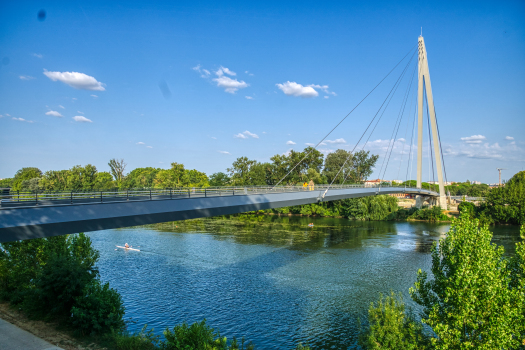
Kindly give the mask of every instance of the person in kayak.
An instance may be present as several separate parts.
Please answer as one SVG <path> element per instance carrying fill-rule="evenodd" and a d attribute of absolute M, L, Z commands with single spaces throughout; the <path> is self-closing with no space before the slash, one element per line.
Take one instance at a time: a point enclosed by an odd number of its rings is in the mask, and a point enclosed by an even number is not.
<path fill-rule="evenodd" d="M 125 243 L 125 248 L 128 249 L 126 248 L 130 248 L 132 247 L 127 244 L 129 243 Z"/>

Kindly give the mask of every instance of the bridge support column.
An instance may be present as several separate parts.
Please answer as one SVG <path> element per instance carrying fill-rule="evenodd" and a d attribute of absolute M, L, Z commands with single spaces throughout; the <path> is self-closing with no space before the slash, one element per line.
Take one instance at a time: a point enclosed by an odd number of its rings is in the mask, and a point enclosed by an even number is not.
<path fill-rule="evenodd" d="M 428 110 L 431 127 L 433 144 L 439 188 L 439 204 L 443 209 L 447 209 L 446 197 L 443 180 L 442 161 L 439 136 L 438 131 L 430 79 L 427 55 L 424 39 L 421 35 L 418 40 L 418 128 L 418 144 L 417 167 L 417 188 L 422 188 L 422 182 L 423 130 L 424 111 L 423 108 L 424 101 L 424 92 L 426 92 Z"/>

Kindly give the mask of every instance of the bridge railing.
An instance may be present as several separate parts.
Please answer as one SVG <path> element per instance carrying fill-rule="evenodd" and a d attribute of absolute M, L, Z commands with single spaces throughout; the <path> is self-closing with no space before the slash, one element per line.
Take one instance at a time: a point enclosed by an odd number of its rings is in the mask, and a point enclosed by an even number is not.
<path fill-rule="evenodd" d="M 18 191 L 7 194 L 0 195 L 0 207 L 6 208 L 48 205 L 65 205 L 95 203 L 103 203 L 127 201 L 176 199 L 228 196 L 297 192 L 334 190 L 339 189 L 364 188 L 395 187 L 406 187 L 398 185 L 390 185 L 386 186 L 355 184 L 353 185 L 323 185 L 305 186 L 301 185 L 277 186 L 240 186 L 218 187 L 205 187 L 201 188 L 197 187 L 165 189 L 131 190 L 75 192 L 77 191 L 61 192 L 28 192 Z"/>

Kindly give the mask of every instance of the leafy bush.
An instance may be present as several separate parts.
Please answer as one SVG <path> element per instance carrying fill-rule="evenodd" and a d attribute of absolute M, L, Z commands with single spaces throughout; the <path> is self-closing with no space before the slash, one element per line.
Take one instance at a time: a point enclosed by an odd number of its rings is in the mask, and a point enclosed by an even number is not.
<path fill-rule="evenodd" d="M 461 213 L 466 213 L 469 217 L 474 218 L 476 213 L 476 206 L 472 203 L 464 201 L 458 205 L 458 211 Z"/>
<path fill-rule="evenodd" d="M 206 319 L 201 322 L 188 325 L 185 321 L 183 324 L 175 326 L 172 331 L 168 329 L 164 330 L 165 342 L 162 342 L 160 348 L 166 350 L 189 350 L 193 349 L 212 350 L 235 350 L 242 349 L 251 350 L 255 347 L 249 343 L 245 349 L 243 340 L 240 349 L 238 341 L 235 338 L 228 347 L 227 337 L 221 338 L 220 334 L 206 324 Z"/>
<path fill-rule="evenodd" d="M 404 304 L 401 295 L 397 295 L 392 292 L 390 296 L 385 296 L 381 295 L 376 307 L 373 302 L 369 307 L 368 316 L 369 328 L 359 336 L 359 344 L 366 349 L 416 350 L 423 349 L 427 349 L 429 344 L 428 337 L 424 335 L 421 323 L 416 322 L 412 313 L 406 313 Z"/>
<path fill-rule="evenodd" d="M 121 331 L 125 328 L 125 324 L 123 320 L 124 312 L 123 303 L 120 295 L 116 290 L 109 288 L 109 283 L 101 284 L 100 280 L 96 280 L 84 287 L 83 294 L 75 298 L 74 306 L 71 309 L 71 322 L 82 335 L 92 335 L 110 332 L 111 331 Z"/>
<path fill-rule="evenodd" d="M 155 336 L 152 329 L 146 333 L 147 323 L 140 332 L 131 334 L 123 332 L 114 333 L 112 334 L 113 344 L 116 350 L 145 350 L 156 349 L 159 342 L 159 336 Z"/>
<path fill-rule="evenodd" d="M 447 221 L 451 219 L 448 216 L 443 213 L 441 207 L 437 206 L 433 206 L 435 207 L 424 209 L 420 209 L 413 212 L 408 218 L 410 221 L 410 219 L 415 220 L 421 220 L 433 222 L 442 221 Z"/>
<path fill-rule="evenodd" d="M 415 286 L 409 290 L 413 300 L 424 307 L 423 322 L 431 327 L 436 334 L 436 338 L 431 338 L 433 346 L 437 349 L 509 349 L 525 345 L 525 279 L 523 278 L 525 250 L 522 243 L 517 245 L 517 257 L 513 265 L 503 255 L 503 248 L 491 243 L 492 235 L 485 224 L 480 226 L 478 220 L 473 220 L 464 212 L 458 220 L 454 221 L 446 237 L 432 247 L 432 272 L 434 279 L 429 281 L 427 273 L 419 270 Z"/>

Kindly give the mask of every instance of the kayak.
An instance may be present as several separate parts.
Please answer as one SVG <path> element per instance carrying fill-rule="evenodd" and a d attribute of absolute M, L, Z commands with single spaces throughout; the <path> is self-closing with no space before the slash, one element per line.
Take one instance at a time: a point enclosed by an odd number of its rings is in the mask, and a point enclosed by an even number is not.
<path fill-rule="evenodd" d="M 127 248 L 123 246 L 117 246 L 115 247 L 120 248 L 128 250 L 136 251 L 140 251 L 140 250 L 132 248 Z"/>

